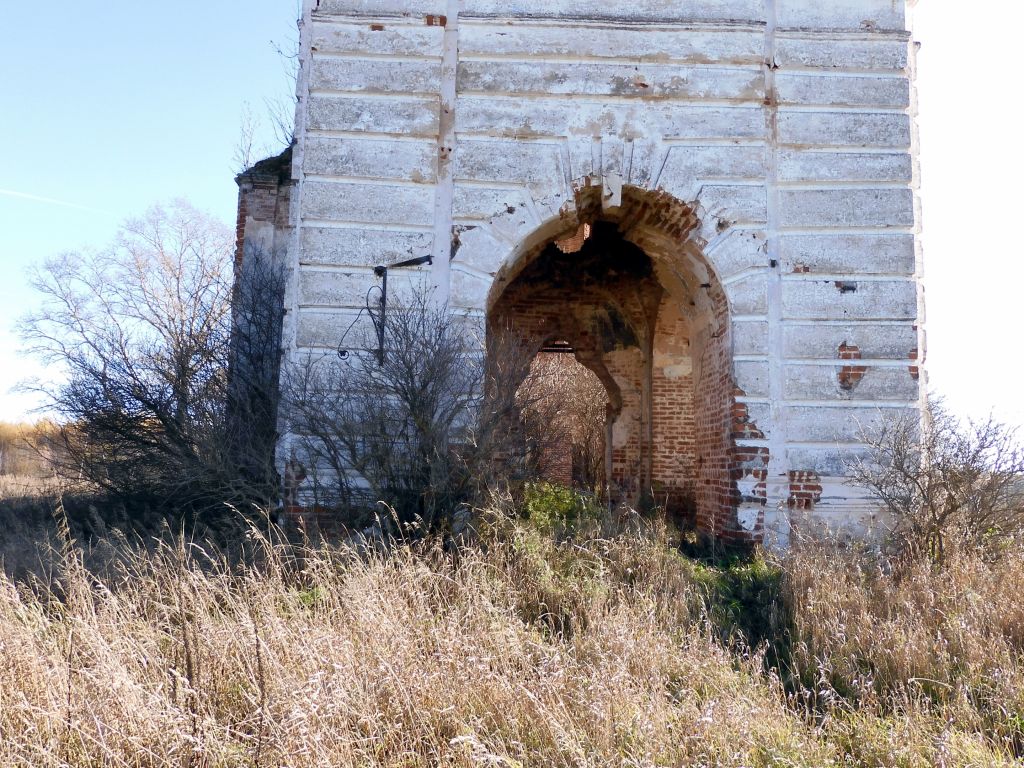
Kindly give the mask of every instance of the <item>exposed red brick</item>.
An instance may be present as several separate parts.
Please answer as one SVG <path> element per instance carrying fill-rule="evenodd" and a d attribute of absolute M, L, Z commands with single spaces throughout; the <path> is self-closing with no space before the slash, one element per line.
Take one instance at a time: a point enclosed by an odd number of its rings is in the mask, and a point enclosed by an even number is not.
<path fill-rule="evenodd" d="M 651 483 L 658 504 L 695 508 L 697 528 L 716 536 L 728 530 L 734 538 L 749 540 L 752 533 L 738 529 L 734 510 L 743 501 L 736 482 L 752 472 L 757 481 L 754 498 L 764 500 L 767 475 L 767 448 L 737 449 L 734 442 L 740 438 L 763 439 L 763 433 L 750 420 L 743 405 L 735 402 L 727 299 L 721 285 L 714 281 L 699 287 L 715 309 L 710 322 L 715 329 L 699 352 L 702 376 L 653 366 L 651 377 Z M 608 393 L 619 439 L 613 449 L 610 482 L 617 499 L 635 499 L 640 489 L 645 452 L 641 412 L 643 355 L 639 346 L 618 346 L 594 335 L 586 320 L 614 304 L 623 323 L 637 330 L 645 326 L 643 299 L 663 292 L 656 282 L 649 286 L 608 275 L 600 285 L 589 286 L 571 277 L 560 282 L 526 268 L 508 283 L 491 311 L 491 323 L 529 337 L 537 348 L 555 338 L 571 341 L 579 360 L 615 389 Z M 629 240 L 643 248 L 645 231 L 659 233 L 651 247 L 663 252 L 666 240 L 683 246 L 697 222 L 694 212 L 667 194 L 642 192 L 626 187 L 619 215 L 630 233 Z M 565 240 L 586 230 L 580 225 L 602 221 L 601 188 L 584 180 L 577 197 L 578 218 L 567 219 L 567 233 L 557 237 L 564 259 L 586 258 L 594 243 Z M 669 311 L 679 303 L 665 294 L 655 309 L 658 319 L 654 342 L 656 350 L 683 349 L 693 331 L 685 314 Z M 546 245 L 523 258 L 528 265 L 534 263 Z"/>
<path fill-rule="evenodd" d="M 793 509 L 810 510 L 821 500 L 822 488 L 820 477 L 816 472 L 794 470 L 789 472 L 789 489 L 788 506 Z"/>
<path fill-rule="evenodd" d="M 838 381 L 841 388 L 847 391 L 853 391 L 867 372 L 867 366 L 845 365 L 840 370 L 838 374 Z M 845 341 L 838 347 L 838 357 L 842 360 L 858 360 L 862 359 L 859 347 L 855 345 L 848 345 Z"/>
<path fill-rule="evenodd" d="M 245 255 L 245 228 L 248 220 L 272 223 L 277 230 L 288 228 L 289 221 L 291 194 L 293 183 L 291 176 L 292 150 L 290 146 L 277 156 L 263 160 L 238 175 L 235 179 L 239 189 L 236 223 L 236 237 L 235 270 L 240 269 Z"/>

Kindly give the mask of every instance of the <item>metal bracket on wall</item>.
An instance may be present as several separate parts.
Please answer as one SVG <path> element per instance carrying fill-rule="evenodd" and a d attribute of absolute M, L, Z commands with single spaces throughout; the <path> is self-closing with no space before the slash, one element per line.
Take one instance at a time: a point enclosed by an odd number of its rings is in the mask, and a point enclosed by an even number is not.
<path fill-rule="evenodd" d="M 376 353 L 378 365 L 383 365 L 385 354 L 386 315 L 388 292 L 388 270 L 433 264 L 432 254 L 420 257 L 406 260 L 389 265 L 379 265 L 374 268 L 374 275 L 383 281 L 381 286 L 372 286 L 367 293 L 365 310 L 370 317 L 375 329 L 378 343 Z M 349 357 L 350 351 L 342 346 L 348 333 L 358 320 L 364 310 L 361 310 L 356 319 L 342 337 L 338 350 L 338 357 L 345 360 Z M 377 302 L 377 310 L 372 306 L 370 297 L 375 288 L 380 290 L 380 296 Z"/>

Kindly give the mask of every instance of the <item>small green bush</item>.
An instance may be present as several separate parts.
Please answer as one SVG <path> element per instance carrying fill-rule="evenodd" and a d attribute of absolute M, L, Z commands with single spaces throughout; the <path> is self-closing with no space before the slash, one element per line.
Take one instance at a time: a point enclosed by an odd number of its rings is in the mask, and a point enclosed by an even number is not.
<path fill-rule="evenodd" d="M 603 508 L 592 495 L 560 485 L 546 482 L 528 483 L 524 490 L 523 509 L 526 517 L 541 531 L 547 533 L 564 533 L 599 524 L 603 513 Z"/>

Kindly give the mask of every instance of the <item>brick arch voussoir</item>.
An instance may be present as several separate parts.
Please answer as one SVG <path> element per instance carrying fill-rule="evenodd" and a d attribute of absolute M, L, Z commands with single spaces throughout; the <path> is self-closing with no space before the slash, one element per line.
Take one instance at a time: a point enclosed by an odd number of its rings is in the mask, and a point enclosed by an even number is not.
<path fill-rule="evenodd" d="M 729 237 L 735 218 L 726 210 L 708 211 L 699 198 L 689 202 L 681 200 L 664 189 L 623 184 L 618 174 L 598 177 L 587 175 L 572 181 L 572 198 L 564 202 L 557 214 L 538 224 L 532 232 L 504 249 L 500 265 L 488 270 L 493 279 L 487 301 L 487 309 L 492 306 L 507 283 L 551 241 L 571 236 L 585 224 L 601 218 L 618 219 L 626 237 L 645 249 L 666 250 L 672 248 L 686 249 L 690 254 L 700 254 L 693 265 L 700 276 L 701 270 L 707 270 L 700 282 L 721 286 L 725 297 L 730 296 L 723 283 L 730 265 L 717 263 L 716 245 Z M 479 228 L 481 233 L 503 233 L 514 231 L 517 225 L 515 211 L 502 209 L 489 219 L 484 227 Z M 475 235 L 464 235 L 458 259 L 471 264 L 477 260 L 467 239 Z M 488 256 L 479 260 L 492 266 L 495 262 L 493 247 Z M 491 241 L 509 242 L 494 234 L 484 234 Z"/>

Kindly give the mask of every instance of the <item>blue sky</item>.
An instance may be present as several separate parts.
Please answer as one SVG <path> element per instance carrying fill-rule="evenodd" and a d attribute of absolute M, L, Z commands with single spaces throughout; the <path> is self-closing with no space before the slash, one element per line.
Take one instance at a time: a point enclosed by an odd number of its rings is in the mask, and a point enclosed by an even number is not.
<path fill-rule="evenodd" d="M 295 36 L 296 0 L 177 0 L 173 3 L 79 2 L 52 0 L 44 4 L 7 1 L 0 10 L 0 240 L 0 419 L 20 419 L 31 402 L 7 391 L 20 377 L 38 371 L 32 361 L 18 355 L 13 323 L 36 301 L 24 279 L 27 267 L 53 253 L 109 243 L 121 219 L 180 195 L 228 222 L 233 221 L 236 198 L 234 157 L 245 103 L 262 115 L 265 101 L 289 93 L 285 67 L 272 42 L 287 48 Z M 924 42 L 918 59 L 930 381 L 957 412 L 980 416 L 992 409 L 1007 421 L 1024 424 L 1018 332 L 1021 323 L 1024 252 L 1013 227 L 1021 219 L 1019 179 L 1024 178 L 1024 159 L 1017 134 L 1017 36 L 1024 23 L 1021 4 L 1001 4 L 997 25 L 990 13 L 972 13 L 950 0 L 920 0 L 915 11 L 917 37 Z M 272 132 L 266 125 L 262 141 L 273 144 Z"/>
<path fill-rule="evenodd" d="M 0 11 L 0 190 L 0 419 L 19 418 L 29 402 L 6 391 L 25 372 L 34 369 L 31 361 L 13 355 L 18 343 L 10 328 L 35 299 L 26 286 L 26 267 L 52 254 L 85 246 L 102 247 L 113 238 L 119 222 L 154 203 L 186 195 L 194 204 L 231 223 L 236 202 L 234 155 L 246 102 L 258 116 L 265 112 L 265 100 L 291 94 L 284 63 L 273 45 L 289 48 L 295 38 L 295 0 L 179 0 L 163 3 L 148 2 L 53 0 L 45 3 L 3 2 Z M 265 124 L 261 140 L 273 144 L 273 130 Z"/>

